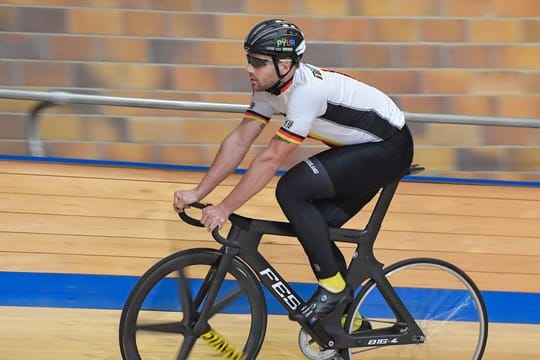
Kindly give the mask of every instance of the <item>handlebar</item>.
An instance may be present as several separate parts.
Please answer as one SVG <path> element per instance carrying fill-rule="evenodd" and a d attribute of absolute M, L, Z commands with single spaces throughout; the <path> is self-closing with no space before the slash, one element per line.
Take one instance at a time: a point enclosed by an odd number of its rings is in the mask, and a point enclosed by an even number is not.
<path fill-rule="evenodd" d="M 217 226 L 211 233 L 214 239 L 218 242 L 224 245 L 229 246 L 237 247 L 239 242 L 229 240 L 223 237 L 219 232 L 219 228 Z M 193 226 L 201 227 L 205 227 L 200 221 L 200 220 L 190 216 L 184 211 L 178 213 L 179 217 L 185 222 Z M 208 206 L 212 204 L 205 204 L 198 202 L 194 203 L 190 204 L 190 206 L 201 210 Z"/>
<path fill-rule="evenodd" d="M 186 214 L 185 210 L 184 212 L 179 212 L 178 214 L 181 219 L 185 222 L 193 226 L 201 227 L 205 227 L 204 226 L 200 221 L 200 220 L 194 218 Z M 201 210 L 210 205 L 211 204 L 204 204 L 196 202 L 196 203 L 189 205 Z"/>

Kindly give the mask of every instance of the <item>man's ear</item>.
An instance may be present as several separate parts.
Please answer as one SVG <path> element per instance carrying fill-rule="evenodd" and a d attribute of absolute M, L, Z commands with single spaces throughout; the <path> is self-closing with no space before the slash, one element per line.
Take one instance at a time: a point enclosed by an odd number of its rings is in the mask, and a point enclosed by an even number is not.
<path fill-rule="evenodd" d="M 287 74 L 293 65 L 293 62 L 291 61 L 279 61 L 278 66 L 280 70 L 280 74 L 282 75 Z"/>

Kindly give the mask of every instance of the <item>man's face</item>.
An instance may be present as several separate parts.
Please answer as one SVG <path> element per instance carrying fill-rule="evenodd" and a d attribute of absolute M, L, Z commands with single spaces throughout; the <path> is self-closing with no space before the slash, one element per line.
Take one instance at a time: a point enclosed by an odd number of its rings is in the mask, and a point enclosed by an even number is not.
<path fill-rule="evenodd" d="M 278 79 L 272 58 L 266 55 L 251 53 L 247 53 L 247 59 L 248 63 L 246 69 L 249 75 L 251 86 L 253 91 L 263 91 L 268 89 L 278 81 Z"/>

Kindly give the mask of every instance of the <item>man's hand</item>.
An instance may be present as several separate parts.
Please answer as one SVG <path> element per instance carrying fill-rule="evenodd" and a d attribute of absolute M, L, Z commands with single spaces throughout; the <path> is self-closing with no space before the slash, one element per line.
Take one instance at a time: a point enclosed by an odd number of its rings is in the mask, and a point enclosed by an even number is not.
<path fill-rule="evenodd" d="M 209 206 L 204 208 L 202 212 L 201 222 L 210 232 L 216 228 L 221 229 L 222 227 L 228 219 L 230 212 L 225 209 L 221 204 L 216 206 Z"/>
<path fill-rule="evenodd" d="M 185 208 L 188 208 L 190 204 L 200 201 L 200 197 L 199 193 L 196 188 L 191 190 L 179 190 L 174 192 L 173 207 L 177 213 L 183 212 Z"/>

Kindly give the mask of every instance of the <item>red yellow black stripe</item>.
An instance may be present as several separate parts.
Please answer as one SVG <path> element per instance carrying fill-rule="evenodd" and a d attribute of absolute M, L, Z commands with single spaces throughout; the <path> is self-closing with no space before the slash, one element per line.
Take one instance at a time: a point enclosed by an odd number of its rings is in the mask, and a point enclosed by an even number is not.
<path fill-rule="evenodd" d="M 283 86 L 280 90 L 280 94 L 283 94 L 286 90 L 290 88 L 293 82 L 293 78 L 292 78 L 288 80 Z"/>
<path fill-rule="evenodd" d="M 304 140 L 306 138 L 293 133 L 282 127 L 277 131 L 276 135 L 283 139 L 295 144 L 301 144 Z"/>
<path fill-rule="evenodd" d="M 308 135 L 308 137 L 322 142 L 327 145 L 331 147 L 338 147 L 346 145 L 338 142 L 310 132 Z"/>
<path fill-rule="evenodd" d="M 250 110 L 247 110 L 244 115 L 244 118 L 255 120 L 260 122 L 265 125 L 269 122 L 270 118 L 259 114 Z"/>

